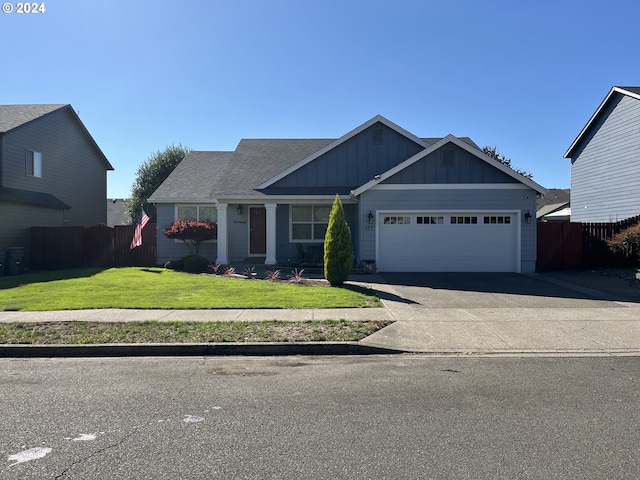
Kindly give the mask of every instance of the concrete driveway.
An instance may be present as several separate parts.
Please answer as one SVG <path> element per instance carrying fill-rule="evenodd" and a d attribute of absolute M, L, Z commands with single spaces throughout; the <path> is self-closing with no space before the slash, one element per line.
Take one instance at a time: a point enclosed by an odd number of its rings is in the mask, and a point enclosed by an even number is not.
<path fill-rule="evenodd" d="M 519 274 L 459 273 L 380 273 L 372 287 L 379 291 L 383 302 L 397 322 L 360 342 L 373 346 L 401 349 L 414 352 L 513 353 L 536 352 L 591 353 L 621 353 L 640 352 L 640 286 L 627 280 L 580 271 L 524 275 Z"/>

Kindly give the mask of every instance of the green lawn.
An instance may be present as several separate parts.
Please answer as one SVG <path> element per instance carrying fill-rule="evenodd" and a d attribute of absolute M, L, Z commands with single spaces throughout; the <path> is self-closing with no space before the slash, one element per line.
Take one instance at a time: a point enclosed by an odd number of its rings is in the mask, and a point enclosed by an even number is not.
<path fill-rule="evenodd" d="M 35 323 L 0 323 L 0 344 L 22 344 L 43 345 L 72 344 L 79 345 L 117 343 L 194 343 L 247 342 L 295 342 L 318 341 L 357 341 L 388 325 L 390 321 L 364 321 L 325 320 L 321 321 L 288 322 L 276 321 L 254 322 L 185 322 L 177 321 L 169 322 L 147 321 L 123 322 L 57 322 Z"/>
<path fill-rule="evenodd" d="M 380 306 L 379 300 L 370 292 L 356 288 L 299 285 L 261 280 L 246 280 L 205 275 L 195 275 L 159 268 L 133 268 L 82 269 L 35 273 L 0 278 L 0 310 L 11 311 L 35 311 L 114 308 L 165 309 L 294 308 L 320 308 L 371 307 Z"/>

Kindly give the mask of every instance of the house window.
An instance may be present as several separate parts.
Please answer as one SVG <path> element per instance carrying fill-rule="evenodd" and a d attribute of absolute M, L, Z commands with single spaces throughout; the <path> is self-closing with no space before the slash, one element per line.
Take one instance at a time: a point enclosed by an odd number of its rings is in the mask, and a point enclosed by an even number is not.
<path fill-rule="evenodd" d="M 42 154 L 36 151 L 26 150 L 26 175 L 41 178 L 42 176 Z"/>
<path fill-rule="evenodd" d="M 477 216 L 452 216 L 451 219 L 451 224 L 477 224 L 478 220 Z"/>
<path fill-rule="evenodd" d="M 309 242 L 316 241 L 323 242 L 328 225 L 329 214 L 331 210 L 331 206 L 305 205 L 295 205 L 290 207 L 290 237 L 291 241 L 307 241 Z"/>
<path fill-rule="evenodd" d="M 177 219 L 188 220 L 207 221 L 215 223 L 217 222 L 217 209 L 215 206 L 207 205 L 181 205 L 177 207 Z"/>

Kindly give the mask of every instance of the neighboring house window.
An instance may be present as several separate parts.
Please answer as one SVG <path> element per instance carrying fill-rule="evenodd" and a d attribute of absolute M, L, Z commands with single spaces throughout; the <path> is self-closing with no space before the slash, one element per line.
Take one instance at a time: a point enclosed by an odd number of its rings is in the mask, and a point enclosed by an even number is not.
<path fill-rule="evenodd" d="M 217 222 L 217 207 L 209 205 L 204 206 L 192 205 L 181 205 L 177 207 L 177 219 Z"/>
<path fill-rule="evenodd" d="M 291 241 L 323 241 L 327 230 L 329 215 L 331 208 L 330 206 L 305 206 L 293 205 L 290 210 L 290 235 Z"/>
<path fill-rule="evenodd" d="M 42 154 L 39 152 L 28 150 L 26 152 L 26 175 L 41 178 L 42 176 Z"/>

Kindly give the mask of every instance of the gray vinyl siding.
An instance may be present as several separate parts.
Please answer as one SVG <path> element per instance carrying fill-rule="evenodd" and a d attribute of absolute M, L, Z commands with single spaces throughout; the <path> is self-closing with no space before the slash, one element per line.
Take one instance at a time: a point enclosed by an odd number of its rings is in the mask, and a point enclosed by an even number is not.
<path fill-rule="evenodd" d="M 176 208 L 175 204 L 157 204 L 157 264 L 162 265 L 169 261 L 177 260 L 189 254 L 188 248 L 183 242 L 168 238 L 162 234 L 163 229 L 175 221 L 175 216 Z M 217 257 L 217 241 L 205 242 L 200 245 L 199 253 L 214 263 Z"/>
<path fill-rule="evenodd" d="M 469 183 L 517 183 L 517 180 L 480 159 L 474 155 L 452 143 L 449 143 L 385 180 L 383 184 L 428 184 Z M 453 151 L 453 164 L 447 167 L 443 160 L 443 153 L 447 151 Z"/>
<path fill-rule="evenodd" d="M 360 261 L 376 258 L 375 231 L 375 225 L 368 229 L 367 215 L 370 210 L 375 215 L 378 210 L 418 211 L 441 210 L 485 210 L 506 211 L 519 210 L 521 214 L 521 269 L 523 273 L 535 271 L 536 246 L 535 231 L 535 220 L 530 224 L 524 223 L 524 214 L 528 211 L 535 217 L 536 192 L 529 189 L 522 189 L 488 190 L 484 189 L 452 190 L 444 189 L 440 190 L 369 190 L 361 195 L 360 212 L 360 256 L 356 259 Z"/>
<path fill-rule="evenodd" d="M 29 248 L 29 241 L 30 229 L 32 226 L 53 227 L 63 226 L 63 210 L 45 208 L 33 206 L 8 203 L 0 203 L 0 219 L 2 219 L 2 228 L 0 228 L 0 248 L 15 246 Z"/>
<path fill-rule="evenodd" d="M 251 263 L 254 258 L 256 263 L 264 262 L 264 257 L 248 257 L 249 246 L 248 219 L 248 205 L 243 205 L 242 215 L 238 215 L 233 205 L 229 205 L 227 213 L 228 227 L 228 257 L 230 264 L 245 262 Z M 157 263 L 162 265 L 169 261 L 179 259 L 189 254 L 188 250 L 184 243 L 169 239 L 162 234 L 162 230 L 175 220 L 176 204 L 157 204 L 158 231 L 157 242 Z M 298 257 L 296 242 L 289 242 L 289 204 L 278 204 L 276 211 L 276 258 L 278 263 L 287 263 L 296 262 Z M 347 221 L 352 231 L 352 239 L 355 252 L 357 235 L 357 218 L 358 206 L 354 204 L 343 205 Z M 200 254 L 214 263 L 217 257 L 217 242 L 206 242 L 200 246 Z M 317 201 L 304 204 L 317 205 Z M 323 242 L 317 242 L 318 246 Z"/>
<path fill-rule="evenodd" d="M 601 114 L 601 120 L 592 125 L 590 133 L 577 148 L 571 165 L 571 222 L 606 222 L 622 220 L 640 214 L 640 100 L 618 94 L 621 98 L 615 98 Z"/>
<path fill-rule="evenodd" d="M 377 123 L 365 130 L 277 182 L 270 188 L 315 187 L 343 187 L 356 188 L 372 179 L 376 175 L 381 174 L 422 150 L 423 147 L 404 136 L 380 123 Z M 373 144 L 373 133 L 374 129 L 383 129 L 383 144 Z"/>
<path fill-rule="evenodd" d="M 8 132 L 4 134 L 2 145 L 2 180 L 5 187 L 41 192 L 53 195 L 72 208 L 64 212 L 64 219 L 69 226 L 89 226 L 107 223 L 106 205 L 107 171 L 103 158 L 83 128 L 77 121 L 70 109 L 61 109 Z M 25 163 L 27 149 L 42 153 L 42 178 L 26 175 Z M 31 226 L 44 226 L 37 223 Z"/>

